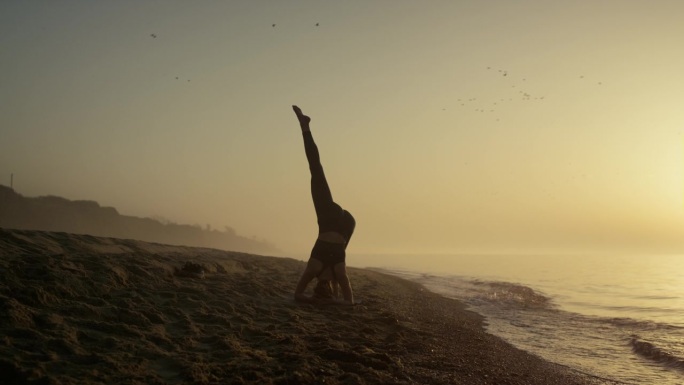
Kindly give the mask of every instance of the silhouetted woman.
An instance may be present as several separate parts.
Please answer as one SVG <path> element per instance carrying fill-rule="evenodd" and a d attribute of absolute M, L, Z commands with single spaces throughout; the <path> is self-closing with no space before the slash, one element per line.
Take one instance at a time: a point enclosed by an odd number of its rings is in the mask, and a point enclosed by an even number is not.
<path fill-rule="evenodd" d="M 345 260 L 346 256 L 345 251 L 355 227 L 355 221 L 352 215 L 334 202 L 321 165 L 318 149 L 313 139 L 309 125 L 311 119 L 302 113 L 300 108 L 293 106 L 301 127 L 305 150 L 311 174 L 311 191 L 319 229 L 318 236 L 313 248 L 305 270 L 302 275 L 295 290 L 295 300 L 299 301 L 310 302 L 311 298 L 303 294 L 310 282 L 315 278 L 331 274 L 333 283 L 335 281 L 339 284 L 345 303 L 350 304 L 354 303 L 352 288 L 347 274 Z"/>

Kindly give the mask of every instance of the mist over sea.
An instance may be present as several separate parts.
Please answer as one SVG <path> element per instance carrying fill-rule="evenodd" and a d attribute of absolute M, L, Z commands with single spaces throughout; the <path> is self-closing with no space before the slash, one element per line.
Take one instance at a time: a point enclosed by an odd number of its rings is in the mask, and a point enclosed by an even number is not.
<path fill-rule="evenodd" d="M 684 384 L 684 257 L 671 255 L 611 256 L 570 255 L 558 256 L 465 256 L 387 255 L 383 256 L 351 256 L 349 264 L 379 268 L 388 273 L 419 282 L 432 291 L 467 303 L 470 309 L 486 316 L 489 331 L 518 347 L 552 361 L 590 374 L 631 384 Z"/>

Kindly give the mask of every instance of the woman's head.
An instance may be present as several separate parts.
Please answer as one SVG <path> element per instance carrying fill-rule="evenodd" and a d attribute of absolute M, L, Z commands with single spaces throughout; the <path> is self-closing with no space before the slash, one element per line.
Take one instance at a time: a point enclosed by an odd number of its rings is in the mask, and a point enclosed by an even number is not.
<path fill-rule="evenodd" d="M 329 299 L 333 298 L 332 281 L 323 279 L 318 279 L 317 284 L 314 289 L 314 293 L 313 297 L 320 299 Z"/>

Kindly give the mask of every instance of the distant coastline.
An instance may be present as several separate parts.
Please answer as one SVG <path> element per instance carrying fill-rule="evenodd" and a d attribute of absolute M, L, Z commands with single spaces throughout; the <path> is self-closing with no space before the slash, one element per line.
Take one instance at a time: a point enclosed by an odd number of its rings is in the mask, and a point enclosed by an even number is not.
<path fill-rule="evenodd" d="M 71 200 L 56 196 L 25 197 L 6 186 L 0 184 L 0 227 L 11 229 L 53 231 L 108 237 L 130 239 L 174 245 L 216 248 L 224 250 L 263 254 L 278 253 L 277 247 L 270 243 L 237 235 L 233 229 L 228 227 L 223 231 L 207 229 L 194 225 L 163 223 L 156 219 L 122 215 L 113 207 L 104 207 L 95 201 L 85 200 Z"/>

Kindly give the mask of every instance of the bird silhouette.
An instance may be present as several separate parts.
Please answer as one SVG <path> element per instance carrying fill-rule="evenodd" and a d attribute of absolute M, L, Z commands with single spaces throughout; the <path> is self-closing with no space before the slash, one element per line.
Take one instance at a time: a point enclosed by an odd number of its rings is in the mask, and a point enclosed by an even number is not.
<path fill-rule="evenodd" d="M 156 38 L 157 36 L 157 35 L 153 33 L 154 34 L 150 34 L 150 35 L 152 38 Z"/>

